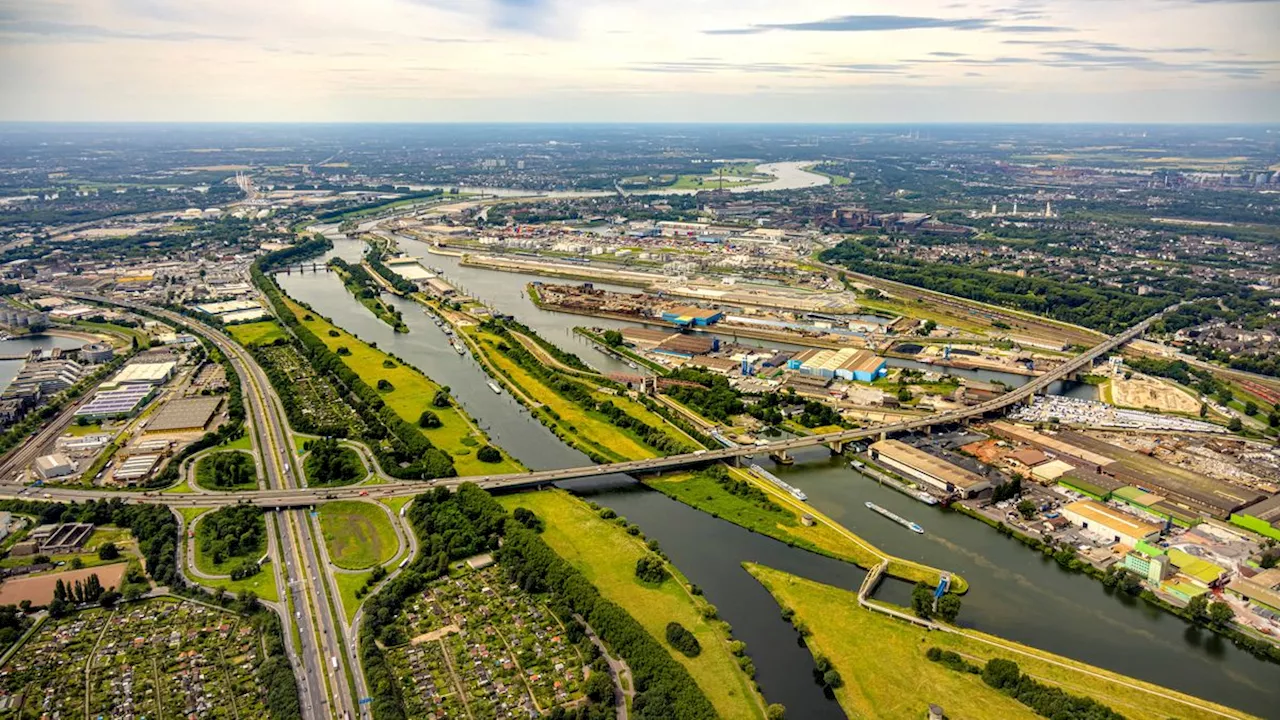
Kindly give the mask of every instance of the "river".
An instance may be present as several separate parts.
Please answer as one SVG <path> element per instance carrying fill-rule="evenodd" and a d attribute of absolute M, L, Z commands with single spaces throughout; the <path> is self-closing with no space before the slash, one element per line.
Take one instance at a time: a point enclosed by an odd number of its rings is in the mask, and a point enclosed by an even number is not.
<path fill-rule="evenodd" d="M 887 551 L 960 573 L 971 583 L 960 619 L 962 624 L 1268 717 L 1280 717 L 1280 667 L 1262 662 L 1213 636 L 1139 602 L 1129 602 L 1108 594 L 1096 580 L 1068 573 L 975 520 L 925 506 L 872 483 L 820 449 L 799 453 L 795 466 L 776 470 L 808 494 L 813 505 Z M 791 718 L 843 718 L 840 709 L 812 682 L 813 663 L 767 593 L 739 567 L 744 560 L 761 563 L 853 590 L 864 576 L 861 570 L 757 535 L 684 506 L 623 477 L 568 484 L 638 524 L 704 592 L 749 648 L 765 698 L 787 705 Z M 559 442 L 505 393 L 497 396 L 487 388 L 487 378 L 471 356 L 459 356 L 447 346 L 445 336 L 413 301 L 388 298 L 402 312 L 412 332 L 397 335 L 348 295 L 335 274 L 321 272 L 277 276 L 285 290 L 348 330 L 411 363 L 445 385 L 501 446 L 534 470 L 588 464 L 587 458 Z M 546 337 L 602 369 L 616 369 L 618 362 L 590 348 L 570 332 L 586 318 L 538 310 L 522 295 L 525 279 L 511 274 L 459 267 L 453 258 L 433 256 L 427 262 L 445 269 L 450 278 L 502 311 L 511 313 Z M 864 501 L 872 500 L 922 524 L 928 532 L 920 537 L 865 510 Z M 904 603 L 910 588 L 892 581 L 883 586 L 880 597 Z M 332 253 L 352 260 L 360 256 L 362 244 L 338 239 Z M 615 327 L 626 324 L 597 319 L 593 324 Z"/>

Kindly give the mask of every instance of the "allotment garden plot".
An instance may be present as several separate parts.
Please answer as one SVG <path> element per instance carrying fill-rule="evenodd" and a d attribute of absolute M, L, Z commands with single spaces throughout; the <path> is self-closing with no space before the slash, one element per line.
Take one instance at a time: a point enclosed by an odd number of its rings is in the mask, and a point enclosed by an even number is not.
<path fill-rule="evenodd" d="M 47 620 L 17 651 L 0 671 L 0 720 L 53 717 L 87 717 L 118 718 L 167 717 L 258 718 L 267 716 L 263 693 L 253 674 L 261 659 L 261 640 L 250 621 L 235 614 L 188 601 L 159 599 L 124 605 L 113 610 L 91 609 L 64 618 Z"/>
<path fill-rule="evenodd" d="M 289 412 L 291 422 L 297 429 L 309 432 L 318 432 L 334 428 L 346 428 L 348 436 L 357 437 L 364 433 L 365 426 L 363 420 L 342 398 L 330 382 L 318 374 L 296 348 L 290 345 L 278 345 L 256 349 L 255 357 L 273 379 L 272 385 L 278 389 L 291 388 L 287 393 L 286 408 Z M 282 378 L 284 382 L 277 382 L 275 378 Z"/>
<path fill-rule="evenodd" d="M 407 603 L 399 621 L 411 641 L 388 651 L 389 659 L 402 684 L 409 717 L 470 717 L 475 718 L 526 717 L 581 700 L 585 668 L 584 658 L 566 636 L 564 625 L 545 605 L 506 580 L 496 566 L 437 581 Z"/>

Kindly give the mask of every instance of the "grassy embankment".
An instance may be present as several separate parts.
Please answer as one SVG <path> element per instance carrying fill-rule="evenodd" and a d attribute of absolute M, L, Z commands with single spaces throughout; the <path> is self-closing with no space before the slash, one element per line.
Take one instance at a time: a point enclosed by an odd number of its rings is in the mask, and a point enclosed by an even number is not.
<path fill-rule="evenodd" d="M 687 581 L 669 566 L 676 575 L 657 586 L 640 581 L 634 574 L 636 561 L 648 553 L 642 540 L 629 534 L 616 522 L 604 520 L 585 503 L 562 491 L 551 490 L 506 496 L 498 499 L 510 510 L 523 506 L 538 515 L 547 525 L 542 537 L 553 550 L 585 575 L 606 599 L 618 604 L 630 614 L 686 668 L 723 718 L 763 718 L 763 704 L 752 683 L 728 647 L 727 625 L 721 621 L 704 618 L 701 612 L 706 602 L 688 592 Z M 667 646 L 664 627 L 672 621 L 678 622 L 695 635 L 702 646 L 702 653 L 693 659 Z"/>
<path fill-rule="evenodd" d="M 320 523 L 330 558 L 337 567 L 352 570 L 363 570 L 390 561 L 398 554 L 399 540 L 385 511 L 374 504 L 360 501 L 337 501 L 324 503 L 319 510 Z"/>
<path fill-rule="evenodd" d="M 929 702 L 939 703 L 951 718 L 1037 718 L 1030 708 L 986 685 L 979 675 L 957 672 L 925 658 L 929 647 L 953 651 L 978 666 L 995 657 L 1011 660 L 1040 682 L 1057 686 L 1071 694 L 1091 697 L 1132 720 L 1164 720 L 1168 718 L 1212 717 L 1249 718 L 1247 714 L 1092 666 L 975 631 L 935 632 L 859 607 L 855 593 L 749 563 L 745 568 L 771 592 L 779 604 L 794 611 L 796 621 L 803 621 L 812 634 L 805 641 L 813 654 L 826 656 L 843 679 L 843 686 L 835 690 L 836 699 L 849 717 L 878 718 L 924 717 Z"/>
<path fill-rule="evenodd" d="M 475 457 L 476 450 L 490 441 L 464 412 L 453 403 L 447 408 L 434 407 L 431 402 L 441 387 L 413 368 L 369 345 L 286 297 L 285 302 L 300 321 L 335 353 L 344 346 L 350 355 L 339 355 L 344 363 L 356 372 L 365 383 L 376 389 L 379 380 L 385 380 L 393 386 L 393 390 L 381 392 L 384 402 L 406 421 L 416 425 L 423 410 L 430 410 L 440 419 L 441 427 L 422 430 L 431 443 L 452 456 L 459 476 L 488 475 L 521 471 L 524 467 L 504 453 L 500 463 L 483 463 Z"/>
<path fill-rule="evenodd" d="M 198 537 L 192 562 L 199 571 L 209 574 L 225 576 L 216 578 L 208 578 L 196 576 L 188 577 L 191 581 L 199 585 L 211 588 L 220 588 L 232 593 L 238 594 L 247 591 L 253 591 L 259 598 L 274 602 L 279 601 L 279 595 L 270 558 L 262 564 L 261 569 L 257 574 L 242 580 L 232 580 L 227 576 L 234 564 L 251 556 L 238 557 L 227 560 L 220 564 L 215 563 L 200 551 Z M 200 515 L 209 512 L 212 508 L 178 508 L 184 519 L 184 533 L 190 529 L 191 525 Z M 265 538 L 261 550 L 250 558 L 255 560 L 265 554 Z M 180 542 L 188 542 L 184 534 Z M 265 526 L 265 515 L 263 521 Z"/>
<path fill-rule="evenodd" d="M 887 574 L 911 581 L 922 580 L 935 586 L 941 577 L 938 569 L 889 555 L 845 528 L 813 507 L 798 500 L 774 485 L 738 468 L 728 468 L 731 478 L 746 482 L 764 492 L 774 504 L 782 508 L 781 513 L 765 510 L 749 500 L 729 492 L 705 474 L 688 472 L 642 478 L 646 485 L 699 510 L 734 523 L 747 529 L 807 550 L 849 562 L 868 570 L 888 559 Z M 955 593 L 965 593 L 968 588 L 965 578 L 953 574 L 952 588 Z M 815 520 L 814 526 L 805 526 L 800 519 L 805 513 Z"/>
<path fill-rule="evenodd" d="M 808 172 L 826 177 L 830 180 L 832 186 L 839 186 L 851 184 L 852 180 L 847 176 L 834 174 L 820 169 L 822 165 L 812 165 L 802 168 Z"/>
<path fill-rule="evenodd" d="M 658 454 L 633 432 L 614 426 L 603 414 L 586 408 L 560 394 L 523 368 L 498 349 L 499 345 L 505 342 L 502 338 L 472 326 L 463 330 L 481 351 L 486 361 L 497 369 L 500 381 L 533 404 L 533 413 L 567 443 L 585 452 L 614 461 L 624 461 L 654 457 Z M 599 386 L 580 378 L 571 379 L 592 390 L 592 397 L 599 401 L 608 400 L 631 416 L 653 427 L 661 427 L 674 437 L 688 442 L 687 438 L 664 420 L 633 400 L 601 391 Z"/>

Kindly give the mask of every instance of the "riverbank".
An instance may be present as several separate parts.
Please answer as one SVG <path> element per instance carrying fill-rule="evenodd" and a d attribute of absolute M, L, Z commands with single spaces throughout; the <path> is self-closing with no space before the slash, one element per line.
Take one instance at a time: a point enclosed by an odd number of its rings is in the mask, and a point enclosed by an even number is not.
<path fill-rule="evenodd" d="M 493 446 L 488 437 L 465 412 L 447 397 L 447 391 L 411 366 L 366 343 L 299 304 L 291 298 L 284 296 L 286 305 L 300 323 L 314 334 L 370 387 L 378 389 L 383 400 L 405 422 L 418 426 L 431 443 L 451 456 L 459 475 L 485 475 L 522 471 L 523 466 L 503 451 L 501 462 L 487 463 L 479 460 L 475 454 L 481 446 Z M 419 422 L 424 411 L 433 413 L 440 425 L 421 429 Z M 436 397 L 442 393 L 448 404 L 436 405 Z"/>
<path fill-rule="evenodd" d="M 634 575 L 638 560 L 655 556 L 640 533 L 633 534 L 623 518 L 606 519 L 588 504 L 558 489 L 504 496 L 498 500 L 509 512 L 522 507 L 535 513 L 547 526 L 540 537 L 562 558 L 585 575 L 605 598 L 619 605 L 643 626 L 690 674 L 722 718 L 764 718 L 764 701 L 751 681 L 750 659 L 734 655 L 729 625 L 717 618 L 715 609 L 702 599 L 673 565 L 664 564 L 671 576 L 660 583 L 645 582 Z M 693 658 L 673 649 L 665 640 L 665 628 L 669 622 L 678 622 L 696 637 L 703 651 Z"/>
<path fill-rule="evenodd" d="M 687 472 L 641 478 L 644 484 L 695 509 L 788 544 L 853 564 L 868 570 L 887 562 L 887 575 L 911 582 L 922 581 L 936 587 L 943 571 L 925 565 L 889 555 L 851 532 L 813 507 L 797 499 L 781 489 L 742 470 L 725 466 L 731 480 L 745 483 L 763 495 L 774 509 L 764 507 L 757 493 L 732 493 L 708 473 Z M 952 573 L 951 591 L 961 595 L 968 590 L 967 580 Z M 805 525 L 806 516 L 813 524 Z"/>
<path fill-rule="evenodd" d="M 1132 720 L 1163 720 L 1173 717 L 1249 719 L 1253 716 L 1178 692 L 975 631 L 953 628 L 938 633 L 859 607 L 856 594 L 758 565 L 746 564 L 746 569 L 772 594 L 780 606 L 794 613 L 793 623 L 803 623 L 809 634 L 803 639 L 814 655 L 827 658 L 843 682 L 833 694 L 850 717 L 895 718 L 924 716 L 929 703 L 938 703 L 950 717 L 1039 718 L 1025 705 L 984 683 L 979 675 L 958 672 L 925 658 L 930 646 L 955 652 L 971 663 L 981 664 L 995 657 L 1010 660 L 1041 683 L 1058 687 L 1071 694 L 1090 697 Z"/>

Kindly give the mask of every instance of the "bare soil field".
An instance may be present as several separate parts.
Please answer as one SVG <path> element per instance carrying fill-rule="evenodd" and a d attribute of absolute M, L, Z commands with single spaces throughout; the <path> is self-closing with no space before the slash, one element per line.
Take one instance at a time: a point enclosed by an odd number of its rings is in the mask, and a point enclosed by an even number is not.
<path fill-rule="evenodd" d="M 1113 401 L 1118 406 L 1138 408 L 1154 408 L 1162 412 L 1176 412 L 1192 414 L 1198 413 L 1200 405 L 1198 400 L 1185 392 L 1165 382 L 1149 377 L 1134 374 L 1132 378 L 1126 380 L 1123 376 L 1113 378 L 1111 388 Z"/>
<path fill-rule="evenodd" d="M 62 580 L 66 585 L 72 585 L 77 581 L 83 581 L 92 575 L 97 575 L 100 583 L 104 588 L 120 588 L 128 564 L 121 562 L 114 564 L 31 577 L 21 577 L 4 581 L 0 586 L 0 605 L 17 605 L 23 600 L 30 600 L 33 605 L 45 605 L 53 600 L 55 587 L 58 580 Z"/>

